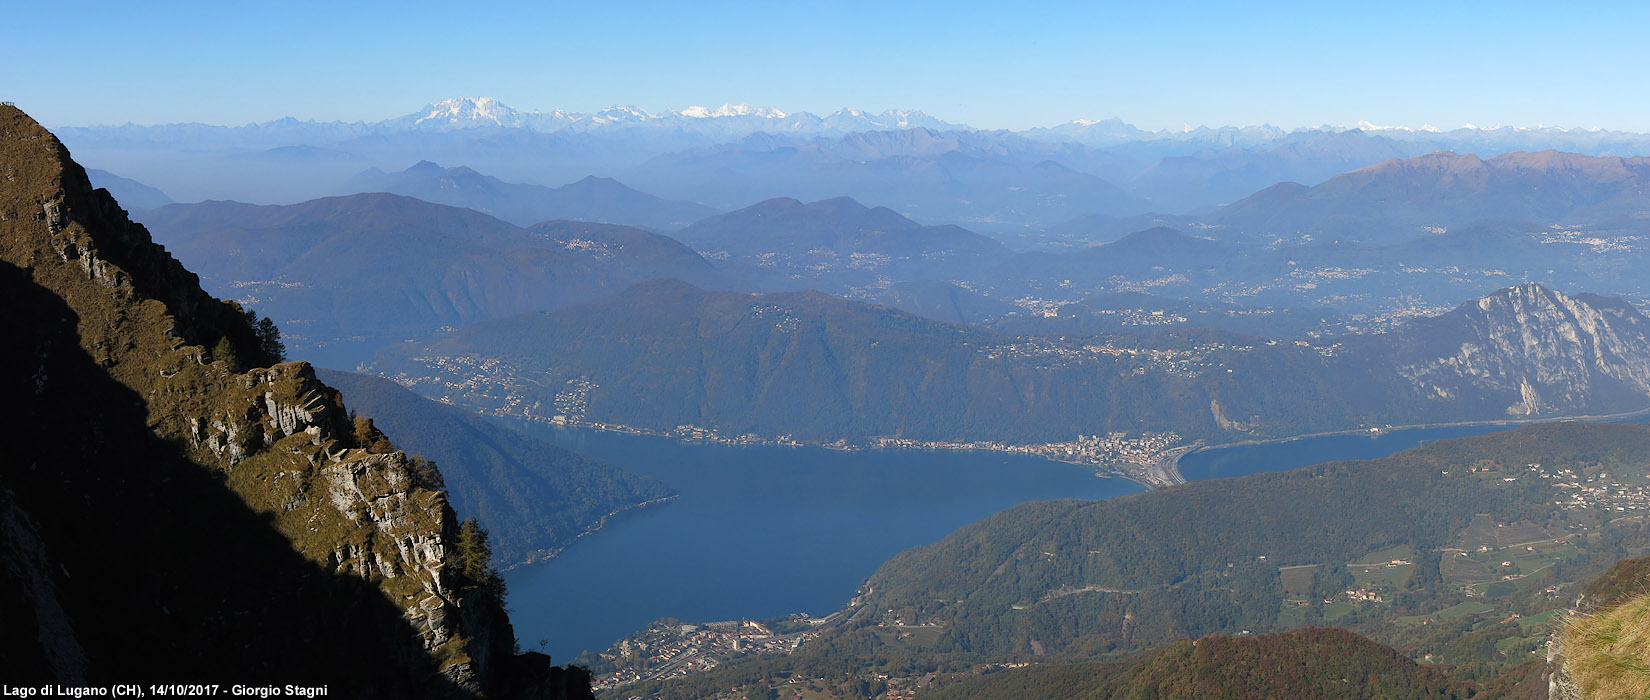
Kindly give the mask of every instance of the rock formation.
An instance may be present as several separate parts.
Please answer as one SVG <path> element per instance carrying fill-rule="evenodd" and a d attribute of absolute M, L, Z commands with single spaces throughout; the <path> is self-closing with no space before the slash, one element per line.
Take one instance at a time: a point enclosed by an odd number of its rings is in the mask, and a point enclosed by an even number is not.
<path fill-rule="evenodd" d="M 1641 409 L 1650 390 L 1650 322 L 1625 302 L 1591 295 L 1570 296 L 1536 284 L 1523 284 L 1496 292 L 1441 316 L 1415 321 L 1398 330 L 1393 337 L 1399 374 L 1414 382 L 1419 391 L 1447 400 L 1474 395 L 1499 404 L 1510 417 Z"/>
<path fill-rule="evenodd" d="M 247 360 L 258 357 L 256 335 L 239 306 L 214 298 L 103 190 L 95 190 L 58 140 L 19 110 L 0 105 L 0 283 L 9 307 L 0 317 L 0 397 L 12 406 L 0 476 L 0 618 L 7 633 L 0 645 L 0 667 L 23 675 L 8 682 L 285 684 L 328 685 L 331 694 L 349 697 L 581 697 L 590 693 L 584 672 L 553 669 L 541 654 L 515 655 L 513 635 L 495 588 L 466 575 L 455 546 L 459 525 L 435 474 L 424 473 L 401 452 L 357 444 L 339 394 L 317 380 L 308 364 L 296 361 L 236 373 L 223 351 Z"/>

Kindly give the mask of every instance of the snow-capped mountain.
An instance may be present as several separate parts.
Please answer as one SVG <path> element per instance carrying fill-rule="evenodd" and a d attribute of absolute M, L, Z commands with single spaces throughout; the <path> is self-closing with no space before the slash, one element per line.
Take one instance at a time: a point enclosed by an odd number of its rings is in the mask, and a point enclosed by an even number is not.
<path fill-rule="evenodd" d="M 713 110 L 700 106 L 692 106 L 677 112 L 682 116 L 692 118 L 709 118 L 743 116 L 782 119 L 789 115 L 784 112 L 774 109 L 753 107 L 747 103 L 742 103 L 737 105 L 725 104 Z"/>
<path fill-rule="evenodd" d="M 523 126 L 523 120 L 517 111 L 492 98 L 483 97 L 474 99 L 466 98 L 450 99 L 437 104 L 426 106 L 423 114 L 413 122 L 413 126 L 465 127 L 483 125 L 514 127 Z"/>
<path fill-rule="evenodd" d="M 916 110 L 888 110 L 877 114 L 855 109 L 843 109 L 822 118 L 806 112 L 789 112 L 746 104 L 725 104 L 716 108 L 697 106 L 654 113 L 632 106 L 613 106 L 594 113 L 519 111 L 489 97 L 461 97 L 427 105 L 417 112 L 373 125 L 389 130 L 451 131 L 469 129 L 526 129 L 546 133 L 568 130 L 583 132 L 617 128 L 661 126 L 712 136 L 738 138 L 758 131 L 812 135 L 830 135 L 872 130 L 923 128 L 946 130 L 968 128 L 936 119 Z"/>

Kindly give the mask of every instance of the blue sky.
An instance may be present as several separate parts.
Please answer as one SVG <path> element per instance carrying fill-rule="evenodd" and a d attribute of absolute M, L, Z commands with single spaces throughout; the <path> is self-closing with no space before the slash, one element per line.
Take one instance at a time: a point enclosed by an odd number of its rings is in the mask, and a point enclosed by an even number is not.
<path fill-rule="evenodd" d="M 394 117 L 451 96 L 491 96 L 519 109 L 593 111 L 616 103 L 658 110 L 736 102 L 823 114 L 845 106 L 867 109 L 910 108 L 983 128 L 1019 128 L 1115 116 L 1144 128 L 1263 123 L 1292 127 L 1326 124 L 1547 125 L 1650 131 L 1650 53 L 1642 42 L 1650 4 L 1577 6 L 1552 3 L 1342 3 L 736 2 L 394 2 L 162 2 L 21 2 L 6 11 L 15 22 L 0 69 L 0 99 L 12 100 L 49 126 L 190 121 L 231 125 L 279 118 L 373 120 Z"/>

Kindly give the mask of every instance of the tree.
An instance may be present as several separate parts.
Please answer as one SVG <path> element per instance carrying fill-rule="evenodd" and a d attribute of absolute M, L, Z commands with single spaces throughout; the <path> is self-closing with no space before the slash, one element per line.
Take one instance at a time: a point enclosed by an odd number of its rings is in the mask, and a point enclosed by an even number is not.
<path fill-rule="evenodd" d="M 257 321 L 254 331 L 261 353 L 269 364 L 275 364 L 285 361 L 285 347 L 280 338 L 280 333 L 279 329 L 271 318 L 265 317 Z"/>
<path fill-rule="evenodd" d="M 213 361 L 223 361 L 229 372 L 240 373 L 243 369 L 241 361 L 228 337 L 226 336 L 221 338 L 212 350 L 211 357 Z"/>
<path fill-rule="evenodd" d="M 248 309 L 242 312 L 255 344 L 254 349 L 262 366 L 271 366 L 285 361 L 285 347 L 280 338 L 280 330 L 271 318 L 265 317 L 260 319 L 254 310 Z"/>
<path fill-rule="evenodd" d="M 502 576 L 491 564 L 492 554 L 489 541 L 490 535 L 475 518 L 466 518 L 460 525 L 456 546 L 459 559 L 461 573 L 473 586 L 490 590 L 501 600 L 505 593 Z"/>
<path fill-rule="evenodd" d="M 436 463 L 420 455 L 412 455 L 408 457 L 409 467 L 413 474 L 415 481 L 422 486 L 432 489 L 445 490 L 444 478 L 441 474 Z"/>

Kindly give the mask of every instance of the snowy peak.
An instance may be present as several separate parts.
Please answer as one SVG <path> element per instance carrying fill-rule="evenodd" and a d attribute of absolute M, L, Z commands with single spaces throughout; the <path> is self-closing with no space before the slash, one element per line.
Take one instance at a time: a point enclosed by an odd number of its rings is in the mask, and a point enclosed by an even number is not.
<path fill-rule="evenodd" d="M 919 128 L 926 128 L 938 130 L 953 130 L 967 127 L 942 121 L 929 116 L 918 110 L 900 110 L 890 109 L 878 114 L 874 114 L 854 108 L 844 108 L 829 115 L 821 120 L 823 125 L 832 130 L 860 131 Z"/>
<path fill-rule="evenodd" d="M 527 129 L 544 133 L 568 130 L 580 132 L 634 126 L 680 128 L 716 137 L 738 137 L 761 131 L 778 133 L 838 134 L 859 131 L 922 128 L 949 130 L 967 127 L 941 121 L 915 110 L 889 110 L 876 114 L 856 109 L 843 109 L 823 118 L 804 112 L 790 112 L 742 103 L 725 103 L 719 107 L 691 106 L 681 110 L 652 113 L 635 106 L 612 106 L 593 113 L 581 113 L 553 110 L 548 112 L 516 110 L 491 97 L 461 97 L 430 104 L 411 114 L 373 125 L 381 129 L 446 131 L 481 128 Z"/>
<path fill-rule="evenodd" d="M 615 105 L 599 111 L 588 118 L 592 122 L 601 124 L 622 123 L 639 123 L 654 120 L 655 116 L 634 106 L 619 106 Z"/>
<path fill-rule="evenodd" d="M 1417 128 L 1399 125 L 1378 125 L 1366 120 L 1361 120 L 1352 128 L 1364 132 L 1390 132 L 1413 133 L 1421 132 L 1434 133 L 1442 133 L 1439 129 L 1431 125 L 1427 125 Z"/>
<path fill-rule="evenodd" d="M 735 104 L 724 104 L 720 107 L 713 110 L 702 106 L 691 106 L 677 113 L 683 117 L 699 119 L 726 117 L 755 117 L 767 119 L 783 119 L 791 115 L 777 109 L 753 107 L 747 103 Z"/>
<path fill-rule="evenodd" d="M 485 97 L 474 98 L 460 97 L 425 106 L 420 112 L 404 117 L 402 121 L 411 120 L 409 126 L 416 128 L 456 129 L 482 127 L 498 127 L 515 128 L 524 126 L 522 115 L 515 110 L 493 98 Z"/>

